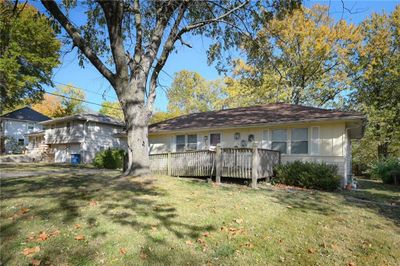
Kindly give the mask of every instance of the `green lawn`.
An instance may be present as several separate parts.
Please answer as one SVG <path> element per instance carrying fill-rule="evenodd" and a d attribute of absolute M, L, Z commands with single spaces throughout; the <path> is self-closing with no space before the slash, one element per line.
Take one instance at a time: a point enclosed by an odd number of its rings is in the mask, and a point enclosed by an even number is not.
<path fill-rule="evenodd" d="M 25 265 L 32 263 L 47 265 L 150 265 L 156 264 L 189 265 L 272 265 L 276 264 L 327 265 L 400 265 L 400 189 L 371 181 L 361 181 L 362 191 L 329 193 L 299 190 L 287 190 L 265 185 L 256 191 L 241 185 L 225 185 L 217 187 L 200 180 L 167 177 L 137 178 L 117 178 L 118 172 L 108 171 L 93 173 L 48 165 L 2 165 L 0 169 L 2 176 L 6 173 L 37 175 L 20 177 L 8 177 L 1 179 L 1 265 Z"/>

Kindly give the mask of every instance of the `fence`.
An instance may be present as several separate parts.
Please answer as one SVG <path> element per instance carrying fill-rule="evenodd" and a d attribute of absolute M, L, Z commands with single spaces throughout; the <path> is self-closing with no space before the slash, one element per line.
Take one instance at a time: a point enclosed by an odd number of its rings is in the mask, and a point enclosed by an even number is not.
<path fill-rule="evenodd" d="M 206 150 L 155 154 L 150 154 L 150 169 L 153 173 L 174 176 L 203 177 L 216 177 L 216 182 L 219 183 L 222 177 L 226 177 L 252 180 L 252 186 L 255 187 L 258 179 L 271 177 L 273 174 L 273 167 L 280 163 L 280 151 L 255 148 L 222 148 L 218 145 L 215 151 Z"/>

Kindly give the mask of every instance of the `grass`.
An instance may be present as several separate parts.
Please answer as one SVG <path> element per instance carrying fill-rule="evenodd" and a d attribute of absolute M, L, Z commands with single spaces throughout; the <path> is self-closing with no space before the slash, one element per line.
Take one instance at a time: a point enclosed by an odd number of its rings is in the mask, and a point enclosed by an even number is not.
<path fill-rule="evenodd" d="M 31 173 L 32 177 L 9 177 L 1 179 L 1 265 L 26 265 L 32 262 L 36 263 L 58 265 L 152 265 L 156 264 L 191 265 L 270 265 L 281 264 L 312 265 L 400 265 L 400 189 L 393 186 L 387 186 L 374 181 L 362 181 L 360 191 L 330 193 L 302 190 L 287 190 L 269 186 L 254 191 L 242 185 L 225 185 L 216 187 L 200 180 L 175 178 L 162 176 L 143 178 L 118 178 L 115 171 L 88 172 L 84 169 L 60 171 L 59 165 L 1 165 L 1 173 Z M 23 255 L 24 250 L 36 247 L 41 248 L 29 256 Z M 74 239 L 83 236 L 83 240 Z M 46 170 L 51 174 L 43 174 Z"/>

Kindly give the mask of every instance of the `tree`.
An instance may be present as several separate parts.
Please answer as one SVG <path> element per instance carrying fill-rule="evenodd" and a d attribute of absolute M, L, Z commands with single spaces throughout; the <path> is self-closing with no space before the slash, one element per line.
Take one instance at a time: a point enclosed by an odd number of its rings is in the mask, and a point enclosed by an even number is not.
<path fill-rule="evenodd" d="M 223 86 L 222 81 L 206 81 L 199 73 L 190 71 L 184 70 L 177 73 L 174 78 L 172 85 L 167 94 L 168 102 L 167 110 L 171 115 L 176 116 L 185 114 L 215 110 L 221 109 L 224 95 L 222 90 Z"/>
<path fill-rule="evenodd" d="M 361 28 L 363 37 L 362 44 L 353 60 L 353 85 L 356 89 L 352 95 L 353 103 L 357 105 L 359 109 L 367 115 L 368 121 L 364 138 L 360 142 L 356 147 L 356 157 L 359 161 L 366 162 L 391 155 L 396 157 L 400 157 L 400 46 L 400 5 L 398 5 L 391 15 L 385 14 L 374 14 L 361 24 Z"/>
<path fill-rule="evenodd" d="M 100 114 L 106 115 L 122 120 L 124 119 L 123 112 L 121 106 L 119 102 L 116 102 L 104 101 L 99 111 Z"/>
<path fill-rule="evenodd" d="M 64 111 L 61 104 L 60 97 L 54 95 L 46 94 L 45 93 L 43 100 L 39 102 L 32 105 L 32 108 L 37 111 L 45 115 L 53 118 L 60 117 L 63 115 Z"/>
<path fill-rule="evenodd" d="M 60 95 L 61 103 L 62 110 L 60 115 L 58 116 L 66 116 L 81 113 L 86 111 L 86 108 L 84 104 L 85 98 L 86 97 L 84 91 L 78 88 L 68 84 L 60 87 L 56 89 L 56 95 Z"/>
<path fill-rule="evenodd" d="M 138 175 L 149 173 L 148 140 L 148 122 L 151 116 L 156 95 L 156 91 L 159 73 L 163 68 L 170 54 L 176 47 L 177 40 L 184 46 L 191 47 L 183 38 L 187 33 L 203 35 L 215 41 L 210 50 L 210 56 L 215 59 L 221 50 L 229 48 L 236 44 L 241 35 L 236 33 L 243 32 L 252 15 L 258 14 L 248 9 L 260 10 L 264 13 L 272 12 L 281 6 L 286 9 L 292 6 L 292 1 L 273 1 L 272 6 L 267 9 L 262 9 L 258 2 L 250 4 L 248 0 L 243 2 L 239 0 L 223 1 L 190 1 L 186 0 L 168 1 L 142 1 L 138 0 L 124 1 L 88 1 L 84 11 L 87 16 L 87 23 L 81 27 L 77 27 L 55 1 L 41 0 L 42 4 L 61 25 L 67 33 L 74 46 L 79 47 L 80 59 L 86 58 L 109 82 L 114 89 L 122 106 L 127 130 L 128 151 L 129 159 L 125 174 Z M 65 8 L 74 8 L 78 1 L 65 1 Z M 103 59 L 110 59 L 113 65 L 107 65 Z"/>
<path fill-rule="evenodd" d="M 343 20 L 336 22 L 329 16 L 329 10 L 328 6 L 315 5 L 311 9 L 305 8 L 297 9 L 283 19 L 276 17 L 270 21 L 264 22 L 262 27 L 257 33 L 255 38 L 244 43 L 242 51 L 246 56 L 246 60 L 236 60 L 234 71 L 235 79 L 227 78 L 227 92 L 230 96 L 227 103 L 231 106 L 259 104 L 269 102 L 284 102 L 296 104 L 303 104 L 317 106 L 327 106 L 338 102 L 342 96 L 342 92 L 350 89 L 350 78 L 348 77 L 349 57 L 354 54 L 360 40 L 359 29 L 353 25 L 349 25 Z"/>
<path fill-rule="evenodd" d="M 0 63 L 0 109 L 5 108 L 12 108 L 28 99 L 32 101 L 36 101 L 42 98 L 44 91 L 43 84 L 51 85 L 51 79 L 52 69 L 59 65 L 59 51 L 62 44 L 57 40 L 56 35 L 48 18 L 38 12 L 35 8 L 28 4 L 18 4 L 18 1 L 13 2 L 6 0 L 0 1 Z"/>

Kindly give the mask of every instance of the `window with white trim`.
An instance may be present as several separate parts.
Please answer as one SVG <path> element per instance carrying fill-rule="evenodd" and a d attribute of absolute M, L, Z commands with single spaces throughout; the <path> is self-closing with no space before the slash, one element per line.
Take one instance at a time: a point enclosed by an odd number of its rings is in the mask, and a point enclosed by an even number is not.
<path fill-rule="evenodd" d="M 34 123 L 28 123 L 28 130 L 33 130 L 34 128 Z"/>
<path fill-rule="evenodd" d="M 210 146 L 215 146 L 221 142 L 221 134 L 219 133 L 211 133 L 210 136 Z"/>
<path fill-rule="evenodd" d="M 272 136 L 271 149 L 280 151 L 281 153 L 286 154 L 287 152 L 287 130 L 283 129 L 274 129 L 276 130 L 272 130 Z"/>
<path fill-rule="evenodd" d="M 187 135 L 187 150 L 197 150 L 197 135 Z"/>
<path fill-rule="evenodd" d="M 186 150 L 185 149 L 185 135 L 177 135 L 176 138 L 176 150 L 177 152 L 182 151 Z"/>
<path fill-rule="evenodd" d="M 291 154 L 308 154 L 308 128 L 293 128 L 291 131 Z"/>

